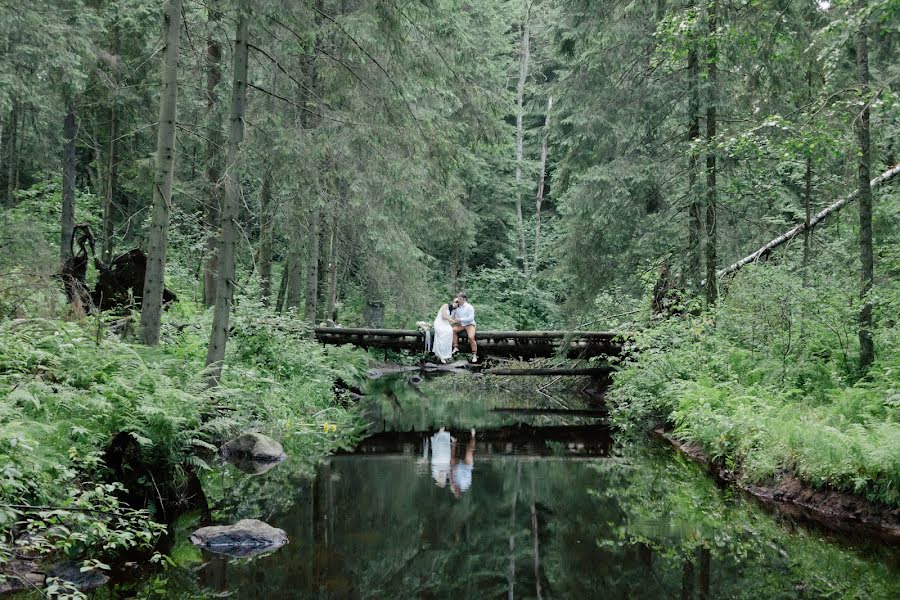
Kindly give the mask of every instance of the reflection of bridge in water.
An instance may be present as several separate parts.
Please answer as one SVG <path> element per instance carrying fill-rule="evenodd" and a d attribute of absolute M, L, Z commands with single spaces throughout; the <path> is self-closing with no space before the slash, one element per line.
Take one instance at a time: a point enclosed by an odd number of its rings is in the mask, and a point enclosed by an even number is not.
<path fill-rule="evenodd" d="M 477 331 L 479 356 L 496 356 L 528 359 L 532 358 L 562 356 L 572 359 L 619 355 L 626 336 L 617 332 L 555 331 Z M 392 350 L 425 351 L 425 333 L 415 330 L 321 327 L 315 329 L 315 339 L 324 344 L 350 344 L 364 348 L 379 348 Z M 463 331 L 460 335 L 460 349 L 468 349 L 466 336 Z"/>
<path fill-rule="evenodd" d="M 581 425 L 532 426 L 524 424 L 477 430 L 476 461 L 533 458 L 569 459 L 609 457 L 611 445 L 610 427 L 604 423 Z M 349 455 L 358 458 L 369 456 L 388 457 L 407 457 L 421 454 L 423 442 L 433 434 L 429 431 L 384 431 L 373 434 L 360 443 Z M 463 430 L 453 432 L 463 447 L 469 438 L 469 433 Z"/>

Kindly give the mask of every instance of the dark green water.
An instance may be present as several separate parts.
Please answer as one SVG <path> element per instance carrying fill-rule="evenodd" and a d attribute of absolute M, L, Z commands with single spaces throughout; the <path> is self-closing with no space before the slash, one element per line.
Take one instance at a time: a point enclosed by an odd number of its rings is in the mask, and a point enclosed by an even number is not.
<path fill-rule="evenodd" d="M 196 550 L 184 540 L 193 523 L 183 522 L 172 554 L 178 566 L 142 585 L 142 596 L 155 592 L 175 598 L 691 598 L 898 598 L 897 554 L 888 548 L 834 537 L 778 518 L 728 490 L 719 489 L 693 465 L 682 463 L 669 451 L 652 445 L 617 447 L 600 419 L 495 413 L 491 406 L 559 406 L 547 397 L 524 398 L 463 388 L 443 377 L 413 389 L 401 381 L 377 381 L 380 396 L 370 415 L 377 433 L 352 453 L 329 458 L 310 479 L 295 471 L 290 460 L 258 478 L 231 472 L 220 490 L 229 518 L 257 517 L 285 530 L 291 541 L 272 554 L 251 559 L 224 559 Z M 443 423 L 457 439 L 451 464 L 434 464 L 428 435 Z M 478 429 L 474 448 L 468 443 L 470 427 Z"/>

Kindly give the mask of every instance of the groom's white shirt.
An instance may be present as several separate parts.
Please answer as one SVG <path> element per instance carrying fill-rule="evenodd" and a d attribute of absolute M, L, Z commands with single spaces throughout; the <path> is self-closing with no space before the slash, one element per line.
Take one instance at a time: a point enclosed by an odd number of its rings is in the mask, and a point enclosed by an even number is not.
<path fill-rule="evenodd" d="M 470 303 L 466 303 L 461 305 L 454 310 L 454 315 L 459 321 L 462 326 L 475 325 L 475 309 Z"/>

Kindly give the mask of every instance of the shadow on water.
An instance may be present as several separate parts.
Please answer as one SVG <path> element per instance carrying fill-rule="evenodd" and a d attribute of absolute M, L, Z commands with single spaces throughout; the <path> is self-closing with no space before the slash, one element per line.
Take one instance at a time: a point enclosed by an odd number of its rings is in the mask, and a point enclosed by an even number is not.
<path fill-rule="evenodd" d="M 897 553 L 886 547 L 858 546 L 800 527 L 760 510 L 753 502 L 716 487 L 704 473 L 653 444 L 635 446 L 619 444 L 603 421 L 593 416 L 495 411 L 497 407 L 537 409 L 548 405 L 546 397 L 526 398 L 466 387 L 460 381 L 439 378 L 411 388 L 402 380 L 378 381 L 368 413 L 373 433 L 353 451 L 326 459 L 312 478 L 293 471 L 290 460 L 265 474 L 241 479 L 210 493 L 224 498 L 223 519 L 257 517 L 285 530 L 291 542 L 272 554 L 254 559 L 232 560 L 205 554 L 181 541 L 171 551 L 179 565 L 153 583 L 171 597 L 298 598 L 803 598 L 890 598 L 897 589 Z M 583 409 L 574 398 L 565 398 L 564 405 Z"/>

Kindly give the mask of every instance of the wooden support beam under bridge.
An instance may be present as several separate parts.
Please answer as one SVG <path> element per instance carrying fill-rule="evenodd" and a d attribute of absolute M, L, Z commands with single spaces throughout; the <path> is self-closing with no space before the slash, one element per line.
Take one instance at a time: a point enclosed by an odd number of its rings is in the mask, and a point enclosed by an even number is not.
<path fill-rule="evenodd" d="M 572 359 L 588 358 L 605 355 L 614 356 L 619 354 L 627 336 L 616 332 L 516 331 L 477 331 L 479 357 L 499 356 L 525 359 L 563 355 Z M 415 330 L 326 327 L 316 327 L 314 339 L 324 344 L 350 344 L 364 348 L 376 348 L 425 352 L 425 333 Z M 467 337 L 463 331 L 460 335 L 459 347 L 463 352 L 468 350 Z"/>

